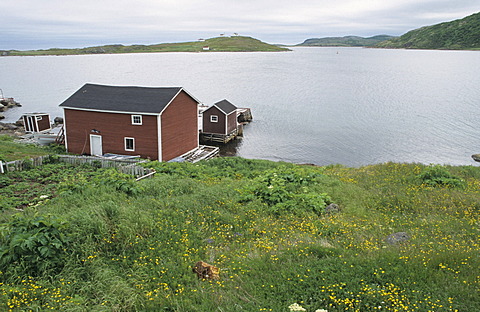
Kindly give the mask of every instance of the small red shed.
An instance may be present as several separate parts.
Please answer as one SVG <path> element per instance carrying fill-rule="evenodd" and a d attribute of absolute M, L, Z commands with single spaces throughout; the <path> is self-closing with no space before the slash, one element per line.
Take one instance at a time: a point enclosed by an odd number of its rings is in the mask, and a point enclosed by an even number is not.
<path fill-rule="evenodd" d="M 237 131 L 237 107 L 225 99 L 216 103 L 204 111 L 203 112 L 203 128 L 202 132 L 206 134 L 218 134 L 227 136 Z"/>
<path fill-rule="evenodd" d="M 198 128 L 198 106 L 200 102 L 181 87 L 154 87 L 114 86 L 91 84 L 86 84 L 77 91 L 60 105 L 64 110 L 65 144 L 68 152 L 79 154 L 102 155 L 106 153 L 129 155 L 136 155 L 154 160 L 167 161 L 193 150 L 199 147 Z"/>

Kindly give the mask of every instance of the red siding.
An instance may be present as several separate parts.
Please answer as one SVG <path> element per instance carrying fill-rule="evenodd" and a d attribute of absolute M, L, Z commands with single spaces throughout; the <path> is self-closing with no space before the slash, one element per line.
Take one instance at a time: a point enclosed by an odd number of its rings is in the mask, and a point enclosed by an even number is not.
<path fill-rule="evenodd" d="M 225 123 L 226 121 L 225 114 L 219 110 L 219 109 L 214 106 L 210 108 L 203 112 L 203 132 L 205 133 L 226 134 L 225 131 Z M 218 122 L 211 122 L 210 119 L 212 115 L 214 115 L 218 116 Z"/>
<path fill-rule="evenodd" d="M 237 125 L 237 116 L 236 112 L 232 112 L 231 114 L 227 116 L 227 134 L 230 133 L 236 129 Z"/>
<path fill-rule="evenodd" d="M 179 156 L 197 147 L 198 147 L 198 103 L 182 90 L 161 115 L 162 151 L 162 160 L 167 161 Z"/>
<path fill-rule="evenodd" d="M 114 153 L 126 155 L 139 155 L 143 158 L 158 159 L 157 120 L 158 116 L 148 115 L 143 115 L 142 120 L 142 125 L 131 125 L 131 114 L 109 113 L 65 109 L 64 112 L 68 152 L 79 154 L 90 154 L 90 142 L 89 135 L 94 133 L 90 130 L 96 129 L 102 137 L 103 153 Z M 125 151 L 124 142 L 124 137 L 131 137 L 135 139 L 135 151 Z"/>

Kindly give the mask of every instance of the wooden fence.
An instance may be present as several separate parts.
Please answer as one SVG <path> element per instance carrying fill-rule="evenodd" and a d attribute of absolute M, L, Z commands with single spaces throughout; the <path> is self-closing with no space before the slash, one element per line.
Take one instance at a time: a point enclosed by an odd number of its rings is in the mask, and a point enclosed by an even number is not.
<path fill-rule="evenodd" d="M 102 168 L 108 168 L 113 167 L 117 168 L 120 172 L 134 176 L 139 180 L 153 176 L 156 170 L 139 166 L 138 163 L 144 162 L 137 159 L 106 159 L 101 157 L 89 156 L 55 155 L 57 156 L 52 156 L 58 160 L 58 161 L 74 165 L 88 164 Z M 19 160 L 2 163 L 0 160 L 0 173 L 25 170 L 34 167 L 42 166 L 46 160 L 49 161 L 51 156 L 46 155 L 25 160 Z"/>

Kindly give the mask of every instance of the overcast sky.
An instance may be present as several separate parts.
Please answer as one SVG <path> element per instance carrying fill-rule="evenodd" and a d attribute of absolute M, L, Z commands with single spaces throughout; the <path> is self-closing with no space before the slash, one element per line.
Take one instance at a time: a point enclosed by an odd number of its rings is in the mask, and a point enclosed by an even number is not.
<path fill-rule="evenodd" d="M 306 38 L 349 35 L 370 36 L 380 34 L 401 35 L 408 31 L 420 27 L 461 18 L 480 11 L 480 0 L 259 0 L 80 0 L 76 1 L 62 0 L 1 0 L 0 5 L 1 18 L 0 35 L 0 50 L 21 49 L 34 49 L 58 47 L 82 47 L 107 44 L 149 44 L 171 42 L 194 41 L 198 39 L 215 37 L 222 33 L 229 35 L 235 33 L 256 38 L 269 43 L 295 44 L 303 42 Z"/>

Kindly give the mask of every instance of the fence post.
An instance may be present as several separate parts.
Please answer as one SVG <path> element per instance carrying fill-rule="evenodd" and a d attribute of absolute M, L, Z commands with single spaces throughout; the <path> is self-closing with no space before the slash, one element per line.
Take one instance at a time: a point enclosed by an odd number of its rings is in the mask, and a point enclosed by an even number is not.
<path fill-rule="evenodd" d="M 3 164 L 3 163 L 0 159 L 0 173 L 3 174 L 4 173 Z"/>

